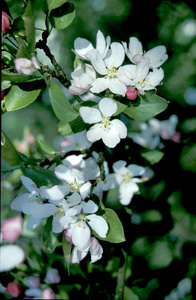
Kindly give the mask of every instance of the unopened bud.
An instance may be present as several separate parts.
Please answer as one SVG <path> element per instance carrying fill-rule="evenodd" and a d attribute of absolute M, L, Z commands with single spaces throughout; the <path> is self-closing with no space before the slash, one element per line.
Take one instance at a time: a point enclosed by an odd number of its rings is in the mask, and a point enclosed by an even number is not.
<path fill-rule="evenodd" d="M 4 12 L 2 12 L 2 31 L 6 32 L 10 27 L 10 20 L 8 15 Z"/>
<path fill-rule="evenodd" d="M 135 100 L 137 97 L 137 93 L 136 89 L 132 87 L 128 87 L 126 94 L 127 98 L 130 100 Z"/>
<path fill-rule="evenodd" d="M 22 290 L 21 291 L 21 286 L 14 282 L 10 282 L 9 284 L 8 282 L 7 289 L 7 293 L 11 296 L 15 298 L 16 298 L 21 294 Z"/>

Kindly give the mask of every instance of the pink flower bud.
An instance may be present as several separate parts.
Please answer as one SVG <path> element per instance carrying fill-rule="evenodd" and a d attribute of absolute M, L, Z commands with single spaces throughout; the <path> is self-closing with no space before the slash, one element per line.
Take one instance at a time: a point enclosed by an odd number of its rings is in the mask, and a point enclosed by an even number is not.
<path fill-rule="evenodd" d="M 15 217 L 7 220 L 3 221 L 2 226 L 2 236 L 3 240 L 5 240 L 9 242 L 13 242 L 16 241 L 21 234 L 23 229 L 23 220 L 21 216 L 19 215 Z"/>
<path fill-rule="evenodd" d="M 59 283 L 61 279 L 59 275 L 59 273 L 57 269 L 53 268 L 52 269 L 48 269 L 48 271 L 47 271 L 45 280 L 50 283 L 52 284 L 57 283 Z"/>
<path fill-rule="evenodd" d="M 35 136 L 34 138 L 33 134 L 29 134 L 27 137 L 27 141 L 29 145 L 34 145 L 35 141 Z"/>
<path fill-rule="evenodd" d="M 9 284 L 8 282 L 7 289 L 7 293 L 11 296 L 15 298 L 16 298 L 21 294 L 22 290 L 21 291 L 21 286 L 14 282 L 10 282 Z"/>
<path fill-rule="evenodd" d="M 67 228 L 64 232 L 65 236 L 65 238 L 69 243 L 73 244 L 72 237 L 72 229 L 71 228 Z"/>
<path fill-rule="evenodd" d="M 172 137 L 172 141 L 177 143 L 180 142 L 180 135 L 177 131 Z"/>
<path fill-rule="evenodd" d="M 8 15 L 4 12 L 2 12 L 2 31 L 6 32 L 10 27 L 10 20 Z"/>
<path fill-rule="evenodd" d="M 18 73 L 28 75 L 32 75 L 34 71 L 34 65 L 32 61 L 28 59 L 24 58 L 18 58 L 14 60 L 15 66 L 16 69 Z"/>
<path fill-rule="evenodd" d="M 132 87 L 128 87 L 126 94 L 127 98 L 130 100 L 135 100 L 137 97 L 137 93 L 136 89 Z"/>
<path fill-rule="evenodd" d="M 52 289 L 51 288 L 47 288 L 42 291 L 42 295 L 43 299 L 55 299 L 55 295 Z"/>

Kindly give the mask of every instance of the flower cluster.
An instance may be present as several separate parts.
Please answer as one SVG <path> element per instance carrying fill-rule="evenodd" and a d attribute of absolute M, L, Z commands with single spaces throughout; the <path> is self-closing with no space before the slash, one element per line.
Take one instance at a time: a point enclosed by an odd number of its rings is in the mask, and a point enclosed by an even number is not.
<path fill-rule="evenodd" d="M 82 60 L 89 62 L 84 64 L 82 63 L 71 73 L 72 79 L 69 92 L 74 95 L 81 95 L 89 90 L 93 93 L 100 93 L 108 89 L 114 94 L 124 96 L 127 94 L 128 99 L 134 100 L 133 96 L 129 98 L 130 91 L 129 87 L 136 89 L 141 95 L 145 95 L 145 91 L 154 90 L 157 85 L 160 84 L 164 77 L 164 73 L 160 66 L 166 61 L 168 57 L 165 46 L 158 46 L 144 53 L 141 42 L 135 37 L 130 37 L 128 48 L 126 42 L 119 43 L 115 42 L 111 43 L 111 38 L 108 36 L 105 40 L 105 38 L 101 31 L 97 31 L 96 45 L 95 49 L 92 44 L 87 40 L 83 38 L 77 38 L 74 43 L 74 48 L 73 52 Z M 132 64 L 123 65 L 125 58 L 125 54 Z"/>

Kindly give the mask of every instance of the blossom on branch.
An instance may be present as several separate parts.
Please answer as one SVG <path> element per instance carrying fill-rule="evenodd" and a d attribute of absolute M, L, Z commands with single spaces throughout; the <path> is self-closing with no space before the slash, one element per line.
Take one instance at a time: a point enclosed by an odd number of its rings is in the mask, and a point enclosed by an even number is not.
<path fill-rule="evenodd" d="M 79 111 L 82 118 L 85 123 L 92 124 L 97 123 L 91 127 L 87 132 L 87 139 L 92 143 L 101 139 L 107 147 L 114 148 L 120 141 L 120 139 L 126 138 L 127 134 L 127 129 L 123 122 L 117 119 L 109 120 L 114 115 L 117 110 L 117 106 L 116 102 L 109 98 L 104 98 L 98 103 L 99 109 L 91 107 L 81 107 Z"/>
<path fill-rule="evenodd" d="M 30 75 L 32 75 L 35 69 L 40 69 L 40 66 L 36 58 L 34 57 L 30 60 L 26 58 L 17 58 L 14 60 L 16 71 L 21 74 Z"/>

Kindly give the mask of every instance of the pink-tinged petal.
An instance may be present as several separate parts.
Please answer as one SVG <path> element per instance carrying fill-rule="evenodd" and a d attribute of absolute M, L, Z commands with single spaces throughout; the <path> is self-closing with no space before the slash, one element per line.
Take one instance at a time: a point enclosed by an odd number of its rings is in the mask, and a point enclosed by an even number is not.
<path fill-rule="evenodd" d="M 32 230 L 38 227 L 40 224 L 42 220 L 41 218 L 34 218 L 34 217 L 30 215 L 26 225 L 26 227 L 28 230 Z"/>
<path fill-rule="evenodd" d="M 100 124 L 96 124 L 94 125 L 88 130 L 86 135 L 88 140 L 93 143 L 94 142 L 95 142 L 101 139 L 103 134 L 103 130 L 101 125 Z"/>
<path fill-rule="evenodd" d="M 10 271 L 11 270 L 17 266 L 15 265 L 17 265 L 23 262 L 25 258 L 25 254 L 22 248 L 16 245 L 5 245 L 0 247 L 0 253 L 1 251 L 0 260 L 0 272 Z"/>
<path fill-rule="evenodd" d="M 122 205 L 126 205 L 130 204 L 130 203 L 135 192 L 139 191 L 139 188 L 137 184 L 133 182 L 127 182 L 129 183 L 122 184 L 120 185 L 119 190 L 119 194 L 120 202 Z"/>
<path fill-rule="evenodd" d="M 144 90 L 141 86 L 142 85 L 136 84 L 135 86 L 138 91 L 140 95 L 145 95 L 145 91 Z"/>
<path fill-rule="evenodd" d="M 74 48 L 76 49 L 72 51 L 78 56 L 83 59 L 86 59 L 86 53 L 91 50 L 94 49 L 93 45 L 87 40 L 83 38 L 79 38 L 81 37 L 77 38 L 74 42 Z"/>
<path fill-rule="evenodd" d="M 110 79 L 108 78 L 98 78 L 92 83 L 92 87 L 90 89 L 91 92 L 94 93 L 99 93 L 107 89 L 108 87 L 109 89 Z"/>
<path fill-rule="evenodd" d="M 68 88 L 70 89 L 68 89 L 70 94 L 75 95 L 81 95 L 88 91 L 88 89 L 85 89 L 80 87 L 74 86 L 73 85 Z"/>
<path fill-rule="evenodd" d="M 25 187 L 29 192 L 38 191 L 38 189 L 35 183 L 29 178 L 25 176 L 21 175 L 20 178 L 22 182 Z"/>
<path fill-rule="evenodd" d="M 99 103 L 99 108 L 104 117 L 110 117 L 116 112 L 118 107 L 117 106 L 116 102 L 110 98 L 103 98 Z"/>
<path fill-rule="evenodd" d="M 86 202 L 83 201 L 82 203 L 82 207 L 84 214 L 90 214 L 94 213 L 98 210 L 98 206 L 91 200 L 89 200 Z"/>
<path fill-rule="evenodd" d="M 23 219 L 20 214 L 18 216 L 5 220 L 2 223 L 1 229 L 2 231 L 2 236 L 3 240 L 10 242 L 13 242 L 18 239 L 18 238 L 21 234 L 23 229 Z"/>
<path fill-rule="evenodd" d="M 106 221 L 103 217 L 93 214 L 91 215 L 86 216 L 89 221 L 88 222 L 89 226 L 102 238 L 106 238 L 107 233 L 109 228 L 108 229 L 108 225 Z"/>
<path fill-rule="evenodd" d="M 89 89 L 94 80 L 89 74 L 85 73 L 83 74 L 82 74 L 80 78 L 78 80 L 79 85 L 83 88 L 85 89 Z"/>
<path fill-rule="evenodd" d="M 130 55 L 128 56 L 132 62 L 132 58 L 137 54 L 143 55 L 141 54 L 143 54 L 143 50 L 141 42 L 135 37 L 130 37 L 129 42 L 129 47 Z"/>
<path fill-rule="evenodd" d="M 76 247 L 74 247 L 71 254 L 70 261 L 70 262 L 74 264 L 75 263 L 79 263 L 82 259 L 86 257 L 88 253 L 88 251 L 81 251 Z"/>
<path fill-rule="evenodd" d="M 92 237 L 94 238 L 91 238 L 91 246 L 90 250 L 91 258 L 91 263 L 93 263 L 100 259 L 101 259 L 103 251 L 103 249 L 96 238 Z"/>
<path fill-rule="evenodd" d="M 149 60 L 150 59 L 146 58 L 144 59 L 137 65 L 136 70 L 136 78 L 137 82 L 141 82 L 140 81 L 145 79 L 148 74 L 149 70 Z"/>
<path fill-rule="evenodd" d="M 107 72 L 105 64 L 101 55 L 96 49 L 89 51 L 86 56 L 89 61 L 90 59 L 92 66 L 93 64 L 94 69 L 100 74 L 103 75 L 107 74 Z"/>
<path fill-rule="evenodd" d="M 132 165 L 127 166 L 127 168 L 133 175 L 134 176 L 140 176 L 145 172 L 145 168 L 142 167 L 135 164 L 130 164 Z"/>
<path fill-rule="evenodd" d="M 161 66 L 168 58 L 168 55 L 166 53 L 166 47 L 162 45 L 160 46 L 154 47 L 154 48 L 148 51 L 144 54 L 144 57 L 148 57 L 150 61 L 150 67 L 153 68 L 157 68 Z"/>
<path fill-rule="evenodd" d="M 125 56 L 125 52 L 123 47 L 120 43 L 114 42 L 110 45 L 111 50 L 109 51 L 108 52 L 105 58 L 105 64 L 109 66 L 108 67 L 109 69 L 113 67 L 117 67 L 121 66 L 124 60 Z"/>
<path fill-rule="evenodd" d="M 74 245 L 78 247 L 78 249 L 82 251 L 86 251 L 90 246 L 91 242 L 90 241 L 90 236 L 91 234 L 90 229 L 86 223 L 81 221 L 80 221 L 73 227 L 72 236 L 72 240 Z"/>
<path fill-rule="evenodd" d="M 80 115 L 85 123 L 91 124 L 96 123 L 101 121 L 101 114 L 98 109 L 91 107 L 87 107 L 83 106 L 85 107 L 81 107 L 79 110 Z"/>
<path fill-rule="evenodd" d="M 111 121 L 111 125 L 115 127 L 117 130 L 118 128 L 119 136 L 121 139 L 123 138 L 126 138 L 127 136 L 127 128 L 123 122 L 117 119 L 115 119 Z"/>
<path fill-rule="evenodd" d="M 132 75 L 123 67 L 120 67 L 117 74 L 117 79 L 124 84 L 128 86 L 131 85 L 135 84 L 134 83 L 132 79 L 130 78 L 134 78 L 135 75 L 135 74 L 135 69 L 133 74 L 134 74 L 134 75 Z"/>
<path fill-rule="evenodd" d="M 56 185 L 51 188 L 45 187 L 47 186 L 42 186 L 40 189 L 40 195 L 43 197 L 41 198 L 52 200 L 58 200 L 62 199 L 66 194 L 67 196 L 68 191 L 68 187 L 65 185 Z"/>
<path fill-rule="evenodd" d="M 114 78 L 110 80 L 109 87 L 110 91 L 115 94 L 125 96 L 127 89 L 126 85 L 121 82 L 116 78 Z"/>

